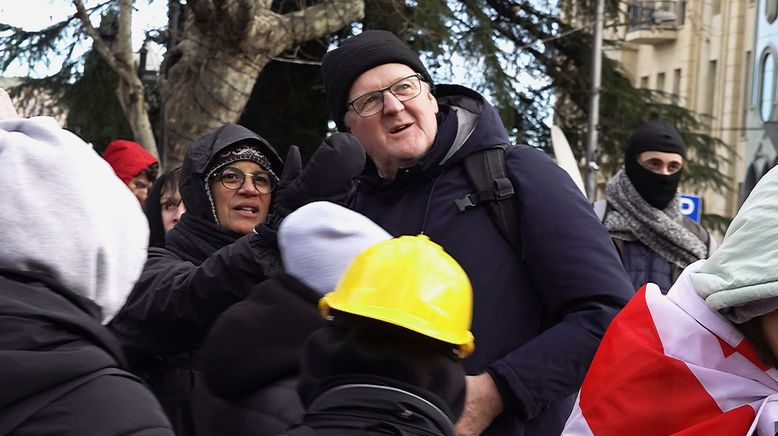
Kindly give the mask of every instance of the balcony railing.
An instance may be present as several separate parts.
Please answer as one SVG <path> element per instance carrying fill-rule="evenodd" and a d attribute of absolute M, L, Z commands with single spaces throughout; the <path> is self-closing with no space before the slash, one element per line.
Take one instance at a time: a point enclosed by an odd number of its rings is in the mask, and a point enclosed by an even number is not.
<path fill-rule="evenodd" d="M 683 24 L 686 1 L 665 1 L 632 1 L 628 6 L 628 21 L 626 41 L 641 44 L 657 44 L 676 40 L 676 31 L 679 25 Z"/>

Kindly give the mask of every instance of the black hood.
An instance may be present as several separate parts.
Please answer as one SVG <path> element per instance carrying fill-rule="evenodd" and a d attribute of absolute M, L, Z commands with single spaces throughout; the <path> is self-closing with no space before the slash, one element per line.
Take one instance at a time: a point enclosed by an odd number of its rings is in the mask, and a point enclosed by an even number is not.
<path fill-rule="evenodd" d="M 180 195 L 187 209 L 187 213 L 212 222 L 215 222 L 205 187 L 205 173 L 214 156 L 233 144 L 243 141 L 256 141 L 261 151 L 270 161 L 274 172 L 280 175 L 283 169 L 283 162 L 273 147 L 264 139 L 252 131 L 242 126 L 235 124 L 228 124 L 197 137 L 189 147 L 183 163 L 180 177 Z"/>

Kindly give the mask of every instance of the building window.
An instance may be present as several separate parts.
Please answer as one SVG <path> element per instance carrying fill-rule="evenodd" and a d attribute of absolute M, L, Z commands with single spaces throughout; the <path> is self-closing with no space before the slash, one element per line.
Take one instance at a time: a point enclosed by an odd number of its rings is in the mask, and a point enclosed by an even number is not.
<path fill-rule="evenodd" d="M 772 23 L 778 15 L 778 0 L 766 0 L 765 4 L 765 8 L 766 18 L 768 23 Z"/>
<path fill-rule="evenodd" d="M 704 113 L 714 117 L 715 92 L 716 90 L 717 60 L 713 60 L 709 62 L 707 77 L 707 86 L 705 98 L 705 104 L 703 112 Z M 711 124 L 713 119 L 711 118 Z"/>
<path fill-rule="evenodd" d="M 744 66 L 744 81 L 743 104 L 741 120 L 741 126 L 745 127 L 747 123 L 747 118 L 748 112 L 754 97 L 752 82 L 752 68 L 753 58 L 751 50 L 746 51 Z M 745 130 L 741 130 L 741 134 L 745 137 Z"/>
<path fill-rule="evenodd" d="M 721 13 L 721 0 L 712 0 L 712 15 L 717 15 Z"/>
<path fill-rule="evenodd" d="M 680 0 L 678 3 L 678 25 L 683 25 L 685 22 L 685 12 L 687 0 Z"/>
<path fill-rule="evenodd" d="M 759 75 L 759 112 L 763 122 L 769 121 L 773 118 L 773 114 L 775 99 L 775 78 L 776 70 L 775 65 L 776 59 L 771 47 L 767 47 L 763 53 L 760 64 Z"/>
<path fill-rule="evenodd" d="M 680 68 L 674 70 L 673 82 L 672 95 L 673 104 L 679 104 L 680 100 L 681 78 L 682 71 Z"/>
<path fill-rule="evenodd" d="M 645 89 L 647 89 L 649 85 L 649 77 L 647 76 L 642 76 L 640 80 L 640 88 Z"/>
<path fill-rule="evenodd" d="M 656 85 L 656 90 L 663 92 L 665 91 L 665 73 L 659 73 L 657 74 Z"/>

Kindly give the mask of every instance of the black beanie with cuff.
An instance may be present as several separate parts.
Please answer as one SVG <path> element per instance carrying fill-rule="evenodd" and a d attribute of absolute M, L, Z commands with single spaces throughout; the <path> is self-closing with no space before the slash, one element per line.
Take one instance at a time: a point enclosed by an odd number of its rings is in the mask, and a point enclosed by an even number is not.
<path fill-rule="evenodd" d="M 685 145 L 678 131 L 669 123 L 662 119 L 652 119 L 642 124 L 630 137 L 626 151 L 625 161 L 635 159 L 640 152 L 649 151 L 656 151 L 679 154 L 686 160 L 686 152 Z"/>
<path fill-rule="evenodd" d="M 423 80 L 433 87 L 432 79 L 417 54 L 392 33 L 384 30 L 369 30 L 345 40 L 341 46 L 325 54 L 322 63 L 322 74 L 325 88 L 327 104 L 331 115 L 339 131 L 346 131 L 344 119 L 347 108 L 347 101 L 349 92 L 354 81 L 364 72 L 380 65 L 392 63 L 397 63 L 406 65 L 422 76 Z"/>

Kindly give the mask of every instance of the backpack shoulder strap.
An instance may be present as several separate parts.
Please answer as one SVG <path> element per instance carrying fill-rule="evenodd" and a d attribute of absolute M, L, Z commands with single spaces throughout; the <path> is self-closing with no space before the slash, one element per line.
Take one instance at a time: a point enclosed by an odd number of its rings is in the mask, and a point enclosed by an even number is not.
<path fill-rule="evenodd" d="M 700 225 L 689 218 L 683 215 L 681 223 L 684 228 L 688 230 L 693 234 L 701 241 L 705 244 L 707 255 L 710 256 L 711 252 L 711 237 L 708 231 Z"/>
<path fill-rule="evenodd" d="M 454 201 L 460 212 L 484 202 L 491 218 L 500 232 L 517 252 L 521 254 L 521 238 L 519 224 L 518 206 L 513 185 L 507 174 L 505 163 L 505 150 L 508 146 L 502 145 L 480 151 L 467 156 L 464 160 L 465 172 L 476 191 Z"/>
<path fill-rule="evenodd" d="M 608 210 L 608 205 L 607 200 L 603 199 L 593 202 L 593 208 L 595 213 L 601 223 L 604 222 L 605 215 Z"/>

